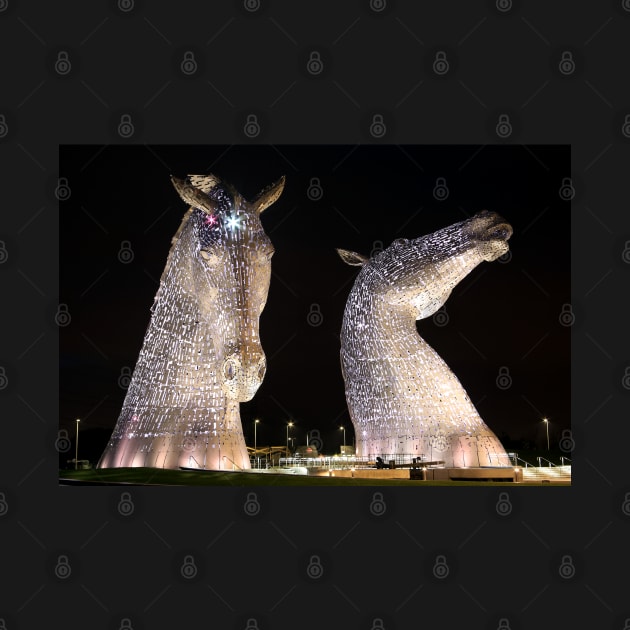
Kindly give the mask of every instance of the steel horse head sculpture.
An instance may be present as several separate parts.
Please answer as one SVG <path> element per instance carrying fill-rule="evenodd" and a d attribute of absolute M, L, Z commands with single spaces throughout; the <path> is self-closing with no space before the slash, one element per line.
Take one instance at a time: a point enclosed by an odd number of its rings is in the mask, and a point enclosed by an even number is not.
<path fill-rule="evenodd" d="M 482 211 L 469 219 L 413 240 L 399 239 L 371 259 L 345 250 L 337 250 L 344 262 L 362 267 L 346 303 L 341 334 L 341 360 L 347 401 L 356 436 L 357 454 L 372 457 L 384 455 L 420 457 L 428 461 L 443 461 L 447 467 L 509 465 L 509 460 L 500 442 L 483 421 L 457 378 L 440 357 L 417 333 L 415 321 L 432 315 L 445 303 L 455 286 L 483 261 L 493 261 L 508 251 L 507 241 L 513 232 L 511 226 L 495 212 Z"/>
<path fill-rule="evenodd" d="M 284 177 L 263 191 L 251 202 L 246 201 L 236 190 L 213 175 L 190 175 L 184 180 L 172 178 L 175 189 L 190 207 L 175 235 L 151 310 L 152 315 L 118 421 L 98 467 L 148 467 L 171 468 L 186 467 L 229 470 L 250 468 L 250 464 L 239 415 L 239 403 L 252 399 L 263 379 L 267 364 L 259 336 L 259 317 L 265 305 L 269 288 L 273 247 L 261 224 L 260 214 L 279 198 L 284 186 Z"/>

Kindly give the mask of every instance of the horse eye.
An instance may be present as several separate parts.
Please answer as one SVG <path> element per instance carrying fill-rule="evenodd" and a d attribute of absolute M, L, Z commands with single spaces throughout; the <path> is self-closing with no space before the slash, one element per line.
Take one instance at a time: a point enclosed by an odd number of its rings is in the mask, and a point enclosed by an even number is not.
<path fill-rule="evenodd" d="M 224 368 L 224 373 L 225 377 L 229 380 L 233 380 L 235 373 L 235 369 L 234 365 L 232 361 L 228 360 L 225 365 Z"/>
<path fill-rule="evenodd" d="M 219 261 L 219 256 L 216 255 L 218 254 L 201 249 L 200 252 L 201 257 L 210 265 L 216 265 Z"/>

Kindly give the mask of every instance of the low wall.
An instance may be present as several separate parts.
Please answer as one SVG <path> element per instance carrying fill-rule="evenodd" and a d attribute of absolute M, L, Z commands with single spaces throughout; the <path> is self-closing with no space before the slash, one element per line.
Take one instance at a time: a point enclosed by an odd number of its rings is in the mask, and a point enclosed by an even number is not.
<path fill-rule="evenodd" d="M 350 469 L 316 469 L 312 468 L 308 470 L 309 476 L 322 476 L 327 477 L 331 476 L 349 478 L 362 478 L 393 479 L 410 479 L 410 469 L 356 469 L 353 471 Z"/>
<path fill-rule="evenodd" d="M 368 469 L 358 468 L 354 470 L 348 469 L 308 468 L 308 475 L 313 476 L 376 479 L 404 479 L 445 481 L 452 480 L 468 480 L 472 481 L 495 480 L 518 482 L 522 481 L 522 470 L 510 467 L 500 468 L 424 468 Z"/>

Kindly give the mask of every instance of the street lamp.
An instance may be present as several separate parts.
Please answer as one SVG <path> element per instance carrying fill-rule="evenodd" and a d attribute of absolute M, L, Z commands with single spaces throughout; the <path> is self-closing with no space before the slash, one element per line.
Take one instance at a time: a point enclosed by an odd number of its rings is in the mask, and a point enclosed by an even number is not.
<path fill-rule="evenodd" d="M 80 420 L 78 417 L 76 420 L 76 434 L 75 455 L 75 470 L 77 470 L 78 466 L 78 451 L 79 429 L 79 424 Z"/>
<path fill-rule="evenodd" d="M 548 451 L 550 450 L 549 437 L 549 422 L 547 418 L 543 418 L 543 422 L 544 422 L 546 426 L 546 430 L 547 442 Z"/>
<path fill-rule="evenodd" d="M 256 468 L 258 468 L 257 446 L 257 425 L 260 421 L 259 419 L 255 419 L 254 423 L 255 437 L 255 451 L 254 455 L 255 455 Z"/>
<path fill-rule="evenodd" d="M 346 440 L 345 427 L 343 426 L 338 427 L 343 431 L 343 440 L 344 454 L 345 452 Z"/>
<path fill-rule="evenodd" d="M 289 428 L 293 426 L 293 422 L 288 422 L 287 427 L 287 458 L 289 455 Z"/>

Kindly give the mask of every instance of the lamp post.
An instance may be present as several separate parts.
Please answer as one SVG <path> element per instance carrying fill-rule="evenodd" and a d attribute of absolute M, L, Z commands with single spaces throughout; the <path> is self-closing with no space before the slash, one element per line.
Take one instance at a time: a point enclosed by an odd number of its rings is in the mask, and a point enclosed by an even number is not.
<path fill-rule="evenodd" d="M 78 468 L 78 451 L 79 429 L 79 424 L 80 420 L 78 417 L 76 420 L 76 433 L 75 454 L 75 470 L 79 469 Z"/>
<path fill-rule="evenodd" d="M 343 426 L 338 427 L 343 431 L 343 440 L 344 454 L 345 452 L 346 440 L 345 427 Z"/>
<path fill-rule="evenodd" d="M 255 419 L 254 423 L 255 439 L 255 454 L 254 452 L 255 458 L 256 468 L 258 468 L 257 446 L 257 425 L 260 421 L 259 419 Z"/>
<path fill-rule="evenodd" d="M 549 422 L 547 418 L 543 418 L 543 422 L 545 423 L 546 429 L 547 443 L 548 451 L 550 450 L 549 435 Z"/>
<path fill-rule="evenodd" d="M 289 421 L 287 425 L 287 458 L 289 455 L 289 428 L 293 426 L 293 422 Z"/>

